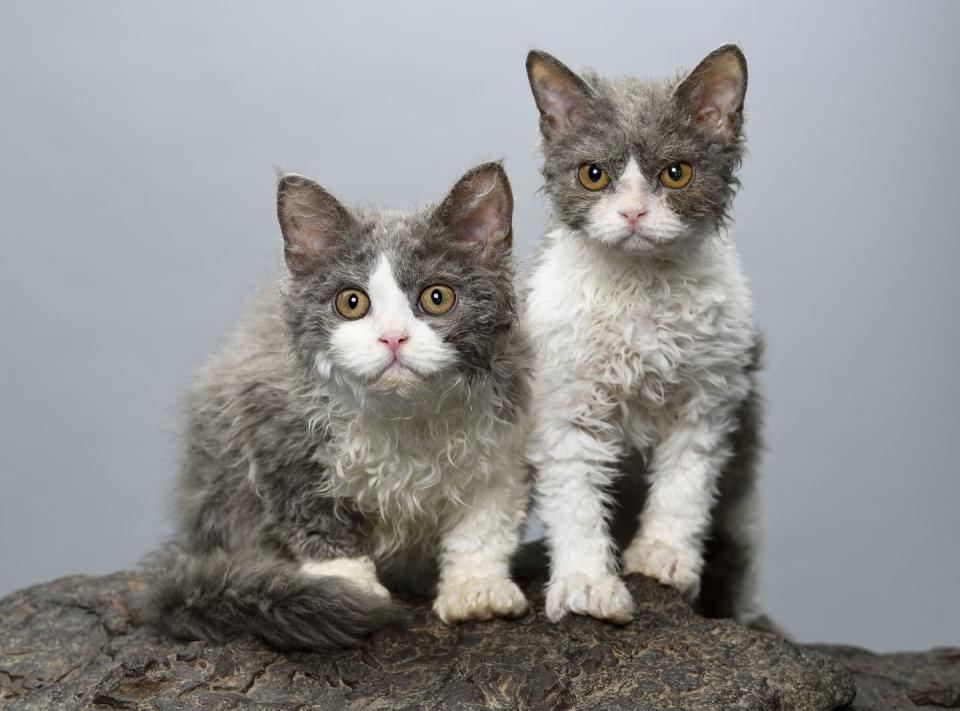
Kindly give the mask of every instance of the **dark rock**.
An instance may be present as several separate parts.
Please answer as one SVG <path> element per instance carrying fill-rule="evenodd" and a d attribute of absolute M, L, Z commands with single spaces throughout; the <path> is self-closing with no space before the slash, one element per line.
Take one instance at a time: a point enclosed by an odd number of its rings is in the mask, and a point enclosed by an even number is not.
<path fill-rule="evenodd" d="M 856 647 L 813 645 L 807 647 L 833 656 L 854 676 L 858 691 L 855 707 L 858 711 L 897 711 L 904 709 L 960 708 L 960 648 L 941 648 L 923 652 L 876 654 Z"/>
<path fill-rule="evenodd" d="M 882 699 L 930 705 L 956 703 L 960 686 L 960 650 L 943 650 L 925 655 L 873 655 L 861 650 L 830 648 L 800 649 L 770 634 L 750 630 L 728 621 L 708 620 L 694 615 L 677 594 L 642 578 L 629 581 L 639 605 L 638 621 L 621 628 L 578 617 L 553 626 L 543 616 L 540 584 L 529 583 L 527 590 L 536 613 L 517 621 L 497 621 L 444 628 L 423 603 L 412 604 L 409 624 L 380 632 L 362 649 L 322 654 L 279 654 L 249 639 L 222 646 L 170 640 L 149 629 L 131 628 L 122 599 L 124 591 L 139 584 L 131 573 L 100 577 L 70 577 L 14 593 L 0 601 L 0 709 L 343 709 L 470 709 L 833 709 L 852 703 L 857 679 L 863 701 L 854 708 L 899 708 Z"/>

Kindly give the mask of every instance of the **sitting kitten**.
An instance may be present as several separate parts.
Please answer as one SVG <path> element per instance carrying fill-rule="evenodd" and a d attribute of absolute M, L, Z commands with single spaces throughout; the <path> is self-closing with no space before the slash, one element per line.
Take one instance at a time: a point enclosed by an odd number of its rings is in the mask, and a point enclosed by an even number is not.
<path fill-rule="evenodd" d="M 546 612 L 554 622 L 571 612 L 619 622 L 631 620 L 634 604 L 618 573 L 617 548 L 607 524 L 613 503 L 628 514 L 643 511 L 623 542 L 622 571 L 643 573 L 700 600 L 706 614 L 752 618 L 753 507 L 757 409 L 755 373 L 759 342 L 751 299 L 737 253 L 721 232 L 737 185 L 735 174 L 743 156 L 742 110 L 747 82 L 746 61 L 738 48 L 729 44 L 711 53 L 685 78 L 665 81 L 605 80 L 590 72 L 580 77 L 546 53 L 531 51 L 526 65 L 540 116 L 545 186 L 555 214 L 531 279 L 526 316 L 537 353 L 533 391 L 534 428 L 527 455 L 538 470 L 536 496 L 552 560 Z M 611 489 L 624 475 L 631 498 L 616 502 Z"/>
<path fill-rule="evenodd" d="M 526 511 L 529 478 L 521 458 L 528 385 L 526 347 L 517 330 L 511 249 L 512 195 L 506 175 L 498 163 L 486 163 L 465 174 L 439 206 L 412 214 L 349 210 L 316 183 L 295 174 L 280 178 L 277 202 L 288 274 L 268 288 L 227 345 L 200 371 L 189 397 L 184 461 L 177 485 L 177 539 L 148 563 L 139 617 L 179 637 L 219 640 L 251 632 L 279 649 L 349 646 L 396 615 L 387 590 L 378 580 L 376 566 L 407 550 L 425 548 L 439 558 L 440 576 L 434 609 L 444 622 L 523 615 L 528 604 L 507 570 Z"/>

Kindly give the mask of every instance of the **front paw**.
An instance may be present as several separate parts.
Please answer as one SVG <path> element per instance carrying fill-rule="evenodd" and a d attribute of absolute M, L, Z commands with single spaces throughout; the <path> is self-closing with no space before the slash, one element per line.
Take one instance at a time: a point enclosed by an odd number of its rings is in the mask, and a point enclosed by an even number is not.
<path fill-rule="evenodd" d="M 598 577 L 591 577 L 581 573 L 575 573 L 551 581 L 548 586 L 546 601 L 546 613 L 551 622 L 557 622 L 569 613 L 585 615 L 619 624 L 625 624 L 633 620 L 634 604 L 631 594 L 619 577 L 608 573 Z"/>
<path fill-rule="evenodd" d="M 434 602 L 433 609 L 443 622 L 449 625 L 468 620 L 487 620 L 497 617 L 515 618 L 524 615 L 528 609 L 528 602 L 517 585 L 507 578 L 488 577 L 466 579 L 461 581 L 441 584 L 438 596 Z"/>
<path fill-rule="evenodd" d="M 689 599 L 695 599 L 699 591 L 702 560 L 697 551 L 678 548 L 659 540 L 646 540 L 636 539 L 623 553 L 623 567 L 626 574 L 639 573 L 656 580 L 677 590 Z"/>

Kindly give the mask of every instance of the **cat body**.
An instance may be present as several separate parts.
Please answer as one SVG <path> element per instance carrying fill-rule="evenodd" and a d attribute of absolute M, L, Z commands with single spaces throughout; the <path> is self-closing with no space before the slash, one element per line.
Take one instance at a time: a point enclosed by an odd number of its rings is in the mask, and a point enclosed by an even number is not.
<path fill-rule="evenodd" d="M 138 607 L 142 618 L 180 637 L 223 639 L 250 631 L 279 648 L 317 648 L 354 645 L 372 630 L 396 618 L 397 611 L 376 569 L 403 567 L 404 556 L 423 554 L 440 563 L 435 610 L 445 622 L 523 614 L 527 603 L 507 570 L 528 505 L 528 480 L 521 449 L 526 432 L 529 354 L 516 322 L 510 250 L 512 199 L 505 174 L 498 164 L 486 164 L 466 174 L 439 206 L 411 214 L 348 210 L 318 185 L 301 176 L 283 176 L 278 195 L 278 212 L 284 235 L 288 273 L 264 291 L 230 340 L 200 371 L 189 396 L 184 459 L 176 488 L 177 536 L 147 564 L 145 593 Z"/>
<path fill-rule="evenodd" d="M 531 275 L 525 315 L 536 352 L 532 415 L 535 423 L 527 452 L 537 471 L 536 498 L 552 559 L 546 614 L 555 621 L 571 611 L 623 623 L 633 616 L 633 602 L 618 573 L 643 573 L 705 602 L 706 611 L 748 619 L 753 615 L 752 584 L 755 540 L 753 470 L 757 440 L 741 430 L 757 424 L 756 368 L 760 342 L 754 323 L 752 301 L 735 248 L 720 234 L 736 184 L 734 173 L 742 155 L 741 114 L 747 69 L 738 48 L 726 47 L 713 53 L 683 81 L 604 80 L 593 74 L 578 76 L 547 54 L 532 52 L 527 67 L 542 121 L 545 185 L 554 207 L 554 217 Z M 621 558 L 608 521 L 615 514 L 634 519 L 633 527 L 614 520 L 614 530 L 627 531 Z M 639 480 L 625 489 L 631 499 L 618 501 L 612 492 L 622 478 Z"/>

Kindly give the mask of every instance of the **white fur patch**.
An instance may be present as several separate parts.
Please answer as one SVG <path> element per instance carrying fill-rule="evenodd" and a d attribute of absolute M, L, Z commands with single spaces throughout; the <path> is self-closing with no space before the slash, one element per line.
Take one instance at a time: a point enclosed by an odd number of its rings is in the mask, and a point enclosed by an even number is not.
<path fill-rule="evenodd" d="M 306 561 L 301 564 L 300 572 L 315 577 L 333 577 L 344 578 L 367 592 L 387 598 L 391 597 L 390 593 L 378 580 L 374 563 L 368 556 L 354 558 L 341 558 L 319 561 Z"/>
<path fill-rule="evenodd" d="M 486 496 L 494 498 L 510 518 L 509 530 L 502 535 L 515 536 L 521 525 L 527 499 L 527 475 L 521 451 L 526 421 L 508 422 L 499 418 L 500 405 L 489 381 L 464 381 L 458 374 L 437 379 L 409 393 L 367 391 L 360 394 L 350 387 L 325 386 L 317 403 L 322 406 L 313 420 L 326 428 L 329 439 L 316 458 L 327 467 L 327 475 L 320 484 L 330 496 L 353 499 L 358 507 L 377 519 L 377 550 L 379 555 L 426 538 L 435 539 L 445 522 L 458 521 L 465 510 L 479 506 Z M 503 523 L 495 514 L 492 520 Z"/>

